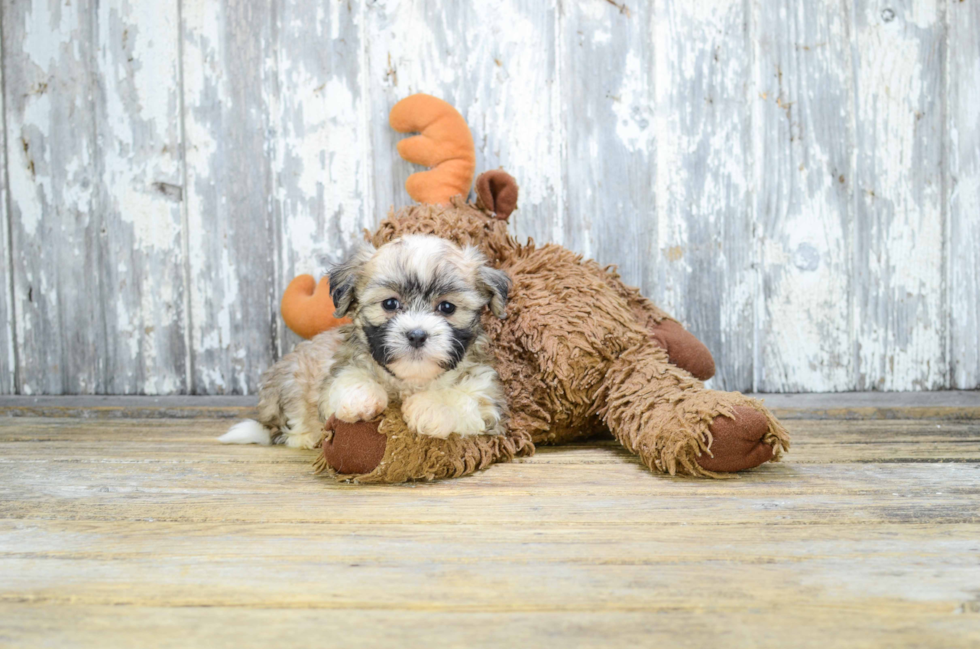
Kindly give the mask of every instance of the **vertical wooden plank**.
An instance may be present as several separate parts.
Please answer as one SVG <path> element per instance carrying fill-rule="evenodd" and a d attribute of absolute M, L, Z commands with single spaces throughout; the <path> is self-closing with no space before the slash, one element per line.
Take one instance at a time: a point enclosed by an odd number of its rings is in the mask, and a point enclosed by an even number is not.
<path fill-rule="evenodd" d="M 337 262 L 361 237 L 362 230 L 378 221 L 370 209 L 369 131 L 366 126 L 367 108 L 360 83 L 365 49 L 361 38 L 362 4 L 310 0 L 279 0 L 280 31 L 277 35 L 278 76 L 277 97 L 270 99 L 270 105 L 277 105 L 276 174 L 276 204 L 280 213 L 281 261 L 275 295 L 280 295 L 291 278 L 300 273 L 323 274 L 330 262 Z M 288 351 L 299 339 L 285 327 L 279 327 L 281 351 Z"/>
<path fill-rule="evenodd" d="M 567 206 L 563 224 L 565 245 L 603 263 L 616 264 L 627 283 L 641 287 L 648 296 L 654 287 L 658 260 L 655 177 L 654 51 L 652 29 L 652 6 L 646 3 L 575 2 L 562 5 L 560 77 L 565 138 L 564 183 Z"/>
<path fill-rule="evenodd" d="M 906 390 L 939 389 L 946 383 L 943 277 L 942 151 L 943 143 L 943 25 L 938 0 L 855 0 L 854 11 L 856 106 L 856 187 L 855 280 L 858 389 Z"/>
<path fill-rule="evenodd" d="M 95 55 L 95 16 L 93 4 L 84 0 L 70 3 L 3 1 L 3 35 L 7 142 L 16 329 L 19 352 L 18 383 L 22 394 L 99 393 L 105 390 L 106 353 L 105 294 L 102 278 L 105 226 L 99 204 L 101 164 L 95 126 L 96 118 L 94 73 Z"/>
<path fill-rule="evenodd" d="M 946 188 L 949 193 L 947 216 L 949 220 L 947 251 L 950 331 L 949 344 L 951 371 L 951 387 L 959 389 L 977 389 L 980 385 L 980 3 L 950 0 L 947 5 L 947 82 L 947 140 L 949 184 Z"/>
<path fill-rule="evenodd" d="M 754 76 L 752 129 L 756 217 L 759 228 L 762 296 L 759 308 L 756 389 L 765 392 L 800 391 L 839 391 L 853 388 L 853 372 L 850 293 L 853 162 L 853 110 L 851 48 L 849 41 L 849 12 L 836 0 L 806 2 L 753 3 Z"/>
<path fill-rule="evenodd" d="M 15 327 L 13 307 L 12 277 L 13 267 L 10 244 L 10 222 L 8 216 L 8 188 L 6 166 L 7 157 L 6 146 L 6 129 L 0 129 L 0 320 L 3 330 L 0 340 L 0 394 L 14 394 L 16 390 L 16 374 Z M 3 91 L 2 48 L 0 46 L 0 116 L 5 116 Z M 0 24 L 4 18 L 0 13 Z M 4 10 L 0 4 L 0 12 Z"/>
<path fill-rule="evenodd" d="M 96 119 L 101 173 L 99 202 L 101 215 L 102 275 L 104 320 L 106 329 L 105 391 L 112 394 L 169 394 L 186 392 L 184 286 L 184 271 L 181 244 L 181 204 L 183 196 L 181 157 L 179 75 L 179 14 L 177 0 L 153 3 L 133 3 L 126 0 L 104 0 L 97 4 L 97 86 Z"/>
<path fill-rule="evenodd" d="M 22 365 L 20 381 L 23 393 L 170 393 L 184 388 L 181 260 L 179 254 L 179 154 L 176 4 L 142 11 L 123 2 L 65 5 L 37 2 L 4 8 L 5 63 L 7 67 L 8 141 L 21 143 L 11 147 L 12 250 Z"/>
<path fill-rule="evenodd" d="M 274 157 L 270 97 L 276 97 L 274 40 L 277 18 L 268 2 L 238 0 L 222 3 L 184 1 L 182 15 L 187 244 L 188 250 L 193 391 L 208 394 L 244 394 L 256 392 L 260 372 L 274 360 L 278 309 L 276 256 L 278 246 L 272 193 Z"/>
<path fill-rule="evenodd" d="M 370 59 L 365 83 L 370 93 L 369 127 L 372 132 L 374 219 L 382 219 L 391 205 L 403 206 L 411 202 L 403 190 L 404 179 L 416 169 L 398 158 L 394 143 L 403 136 L 393 133 L 388 125 L 388 112 L 397 100 L 417 91 L 442 97 L 457 107 L 471 128 L 476 146 L 477 172 L 503 166 L 520 184 L 520 209 L 512 218 L 512 227 L 519 236 L 533 236 L 539 240 L 561 240 L 561 178 L 555 43 L 556 8 L 554 0 L 496 0 L 478 3 L 447 3 L 434 0 L 414 0 L 405 2 L 381 1 L 369 5 L 366 40 Z"/>
<path fill-rule="evenodd" d="M 659 233 L 645 283 L 658 301 L 707 345 L 716 359 L 717 373 L 712 386 L 732 390 L 751 390 L 753 383 L 753 335 L 756 292 L 754 235 L 749 193 L 750 109 L 746 96 L 751 70 L 751 50 L 747 30 L 747 5 L 741 0 L 713 0 L 709 2 L 688 2 L 681 0 L 656 0 L 653 40 L 656 45 L 654 85 L 657 99 L 652 124 L 656 137 L 656 210 Z M 627 249 L 616 253 L 635 258 L 640 251 Z M 626 219 L 645 218 L 640 214 L 623 214 Z"/>

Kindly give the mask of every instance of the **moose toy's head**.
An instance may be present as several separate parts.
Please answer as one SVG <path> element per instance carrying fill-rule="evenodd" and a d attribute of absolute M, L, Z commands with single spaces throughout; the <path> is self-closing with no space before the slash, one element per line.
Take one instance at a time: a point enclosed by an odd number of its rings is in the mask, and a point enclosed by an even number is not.
<path fill-rule="evenodd" d="M 405 184 L 407 192 L 417 203 L 392 212 L 368 240 L 376 247 L 409 234 L 429 234 L 449 239 L 461 246 L 477 247 L 492 265 L 507 251 L 517 243 L 507 232 L 507 220 L 517 206 L 518 188 L 514 179 L 502 169 L 482 173 L 475 181 L 476 198 L 474 203 L 466 202 L 474 180 L 475 154 L 472 136 L 464 120 L 457 110 L 443 100 L 424 94 L 414 94 L 400 101 L 392 108 L 389 119 L 392 128 L 399 132 L 419 134 L 397 142 L 398 153 L 406 160 L 430 168 L 410 175 Z M 306 339 L 346 322 L 332 317 L 335 311 L 327 278 L 321 279 L 318 285 L 311 275 L 301 275 L 293 280 L 284 293 L 281 308 L 287 327 Z"/>

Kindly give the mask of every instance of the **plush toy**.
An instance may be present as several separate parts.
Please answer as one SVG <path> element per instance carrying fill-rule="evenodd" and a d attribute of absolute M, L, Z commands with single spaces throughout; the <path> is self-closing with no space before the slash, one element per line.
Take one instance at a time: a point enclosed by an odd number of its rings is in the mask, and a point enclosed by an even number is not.
<path fill-rule="evenodd" d="M 326 425 L 326 437 L 315 468 L 340 480 L 381 483 L 463 476 L 501 461 L 532 454 L 537 444 L 557 444 L 610 433 L 652 470 L 665 473 L 718 477 L 778 459 L 790 444 L 787 432 L 761 402 L 738 393 L 707 390 L 701 383 L 715 373 L 712 356 L 698 340 L 636 290 L 625 285 L 612 267 L 605 268 L 558 245 L 520 243 L 507 232 L 507 221 L 516 206 L 518 190 L 514 179 L 501 170 L 485 172 L 476 180 L 476 203 L 467 203 L 474 166 L 472 138 L 460 114 L 443 100 L 418 94 L 400 101 L 391 111 L 391 125 L 400 132 L 417 131 L 421 134 L 398 143 L 401 155 L 433 169 L 411 176 L 405 186 L 419 203 L 393 212 L 368 238 L 376 247 L 408 233 L 433 234 L 479 248 L 493 265 L 507 272 L 513 284 L 504 321 L 485 313 L 483 324 L 491 342 L 491 354 L 507 395 L 510 414 L 505 435 L 438 438 L 417 435 L 408 430 L 395 403 L 376 421 L 351 424 L 331 419 Z M 314 293 L 312 277 L 304 276 L 291 283 L 281 306 L 287 326 L 308 338 L 333 326 L 333 305 L 322 284 Z"/>

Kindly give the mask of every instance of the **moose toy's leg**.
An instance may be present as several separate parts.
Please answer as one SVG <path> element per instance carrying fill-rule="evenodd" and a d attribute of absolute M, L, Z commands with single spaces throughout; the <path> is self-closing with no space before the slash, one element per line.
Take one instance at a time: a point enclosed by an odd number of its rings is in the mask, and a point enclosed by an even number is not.
<path fill-rule="evenodd" d="M 689 372 L 696 378 L 700 380 L 707 380 L 715 375 L 715 365 L 713 357 L 705 345 L 676 321 L 666 318 L 648 327 L 651 332 L 653 342 L 666 351 L 670 362 L 675 365 Z"/>
<path fill-rule="evenodd" d="M 699 381 L 673 366 L 662 348 L 651 343 L 638 346 L 624 353 L 607 373 L 601 395 L 603 401 L 599 414 L 614 436 L 630 451 L 637 454 L 649 468 L 671 474 L 708 475 L 744 470 L 778 458 L 789 445 L 789 438 L 784 428 L 760 402 L 740 394 L 706 390 Z"/>
<path fill-rule="evenodd" d="M 534 447 L 529 434 L 518 429 L 498 435 L 451 436 L 448 440 L 417 434 L 407 429 L 398 405 L 390 405 L 381 418 L 371 422 L 348 423 L 332 418 L 327 424 L 327 433 L 319 456 L 314 464 L 316 471 L 342 481 L 353 481 L 361 483 L 396 483 L 408 481 L 460 477 L 485 468 L 495 462 L 506 462 L 516 457 L 534 454 Z"/>
<path fill-rule="evenodd" d="M 607 284 L 621 297 L 625 300 L 629 308 L 635 315 L 638 323 L 649 331 L 653 342 L 666 351 L 670 363 L 689 372 L 696 378 L 703 381 L 711 378 L 715 373 L 715 365 L 713 357 L 705 345 L 669 315 L 641 294 L 638 289 L 625 285 L 615 271 L 603 268 L 603 275 Z"/>
<path fill-rule="evenodd" d="M 323 464 L 339 474 L 352 475 L 369 474 L 377 467 L 384 457 L 387 441 L 385 436 L 378 431 L 380 421 L 347 423 L 332 416 L 325 426 L 326 433 L 322 446 Z"/>

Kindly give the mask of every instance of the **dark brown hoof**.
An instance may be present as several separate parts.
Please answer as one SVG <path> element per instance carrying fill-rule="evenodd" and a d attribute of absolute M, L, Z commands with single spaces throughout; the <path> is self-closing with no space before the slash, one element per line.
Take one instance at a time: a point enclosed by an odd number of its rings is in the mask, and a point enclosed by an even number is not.
<path fill-rule="evenodd" d="M 700 380 L 710 379 L 715 373 L 715 364 L 712 356 L 705 345 L 678 323 L 672 320 L 665 319 L 651 329 L 653 338 L 660 347 L 666 350 L 671 363 L 687 371 Z"/>
<path fill-rule="evenodd" d="M 351 475 L 369 473 L 375 469 L 384 457 L 387 441 L 386 437 L 378 431 L 380 421 L 348 423 L 331 417 L 326 427 L 328 432 L 322 446 L 325 461 L 336 473 Z"/>
<path fill-rule="evenodd" d="M 711 426 L 713 440 L 710 447 L 711 455 L 704 453 L 696 460 L 703 469 L 715 472 L 734 472 L 756 467 L 772 459 L 774 455 L 773 447 L 763 441 L 769 427 L 766 416 L 753 408 L 738 405 L 734 410 L 734 419 L 723 416 L 716 417 Z"/>

